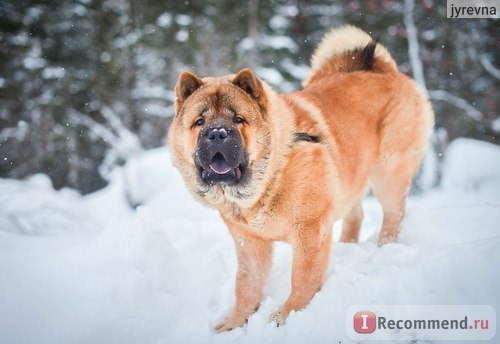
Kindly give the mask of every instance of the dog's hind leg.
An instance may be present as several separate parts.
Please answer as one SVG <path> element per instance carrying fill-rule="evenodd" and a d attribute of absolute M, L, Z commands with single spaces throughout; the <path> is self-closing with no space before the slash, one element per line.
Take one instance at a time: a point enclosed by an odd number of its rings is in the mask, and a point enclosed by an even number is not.
<path fill-rule="evenodd" d="M 349 243 L 354 243 L 358 242 L 361 225 L 363 218 L 362 199 L 357 202 L 349 212 L 343 219 L 342 232 L 340 239 L 340 242 Z"/>
<path fill-rule="evenodd" d="M 388 159 L 384 159 L 375 170 L 371 178 L 371 182 L 372 190 L 382 206 L 383 212 L 383 222 L 381 230 L 379 234 L 378 243 L 379 246 L 388 243 L 396 242 L 398 237 L 400 224 L 405 214 L 406 197 L 410 187 L 412 178 L 416 172 L 420 162 L 420 158 L 417 154 L 393 153 Z"/>

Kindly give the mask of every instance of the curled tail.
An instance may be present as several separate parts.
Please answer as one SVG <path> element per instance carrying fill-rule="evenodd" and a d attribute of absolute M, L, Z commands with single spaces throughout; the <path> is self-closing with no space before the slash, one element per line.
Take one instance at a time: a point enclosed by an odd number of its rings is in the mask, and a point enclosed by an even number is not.
<path fill-rule="evenodd" d="M 356 71 L 367 71 L 384 72 L 397 71 L 396 63 L 386 48 L 375 40 L 375 41 L 365 32 L 358 28 L 353 26 L 343 26 L 332 30 L 324 36 L 324 37 L 314 53 L 311 60 L 311 71 L 309 76 L 303 83 L 304 87 L 316 80 L 332 74 L 348 73 Z"/>

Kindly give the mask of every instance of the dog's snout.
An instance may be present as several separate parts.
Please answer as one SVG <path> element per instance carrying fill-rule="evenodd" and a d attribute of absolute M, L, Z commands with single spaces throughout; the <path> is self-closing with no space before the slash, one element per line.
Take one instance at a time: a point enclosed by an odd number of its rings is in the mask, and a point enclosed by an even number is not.
<path fill-rule="evenodd" d="M 211 142 L 216 144 L 219 143 L 223 143 L 228 137 L 228 131 L 224 128 L 217 128 L 210 130 L 208 133 L 208 138 Z"/>

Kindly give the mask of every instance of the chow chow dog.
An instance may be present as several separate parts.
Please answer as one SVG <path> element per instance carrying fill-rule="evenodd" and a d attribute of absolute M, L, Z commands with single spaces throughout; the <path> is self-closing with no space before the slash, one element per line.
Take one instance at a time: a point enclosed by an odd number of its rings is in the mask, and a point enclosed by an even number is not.
<path fill-rule="evenodd" d="M 270 318 L 279 325 L 283 323 L 291 311 L 304 309 L 323 284 L 329 259 L 333 222 L 343 219 L 341 242 L 357 242 L 363 215 L 361 203 L 364 196 L 370 188 L 383 207 L 383 221 L 378 239 L 379 245 L 395 242 L 405 211 L 405 197 L 423 156 L 433 123 L 433 112 L 426 96 L 409 77 L 398 72 L 395 62 L 385 47 L 373 40 L 368 34 L 352 25 L 330 30 L 312 56 L 310 73 L 300 91 L 279 95 L 250 69 L 244 69 L 233 75 L 201 78 L 190 72 L 181 72 L 176 87 L 175 118 L 169 132 L 169 143 L 174 162 L 192 195 L 206 206 L 217 209 L 234 239 L 238 261 L 234 308 L 229 317 L 214 328 L 218 333 L 244 325 L 250 315 L 258 309 L 272 260 L 273 242 L 277 240 L 289 242 L 293 250 L 291 292 L 287 300 Z"/>

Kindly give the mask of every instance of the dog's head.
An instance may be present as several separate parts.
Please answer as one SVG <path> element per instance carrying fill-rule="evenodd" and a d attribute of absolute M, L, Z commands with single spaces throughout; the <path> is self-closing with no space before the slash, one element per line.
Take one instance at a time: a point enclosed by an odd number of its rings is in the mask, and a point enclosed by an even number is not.
<path fill-rule="evenodd" d="M 224 198 L 242 199 L 253 197 L 255 184 L 265 171 L 270 148 L 270 130 L 266 115 L 266 105 L 267 101 L 263 84 L 250 69 L 244 69 L 237 74 L 218 78 L 201 78 L 190 72 L 182 72 L 176 86 L 176 117 L 169 134 L 169 142 L 177 161 L 177 166 L 190 188 L 204 200 Z"/>

